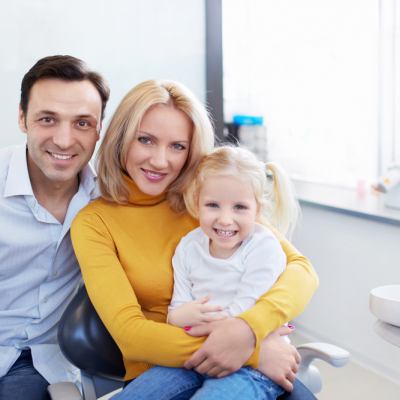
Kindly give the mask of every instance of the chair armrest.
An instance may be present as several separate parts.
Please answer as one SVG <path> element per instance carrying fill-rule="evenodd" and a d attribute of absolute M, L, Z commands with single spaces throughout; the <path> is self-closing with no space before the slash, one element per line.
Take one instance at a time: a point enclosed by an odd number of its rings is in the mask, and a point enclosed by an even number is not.
<path fill-rule="evenodd" d="M 297 377 L 311 392 L 315 394 L 320 392 L 322 388 L 322 381 L 320 373 L 317 367 L 311 364 L 316 358 L 324 361 L 335 367 L 342 367 L 348 362 L 349 356 L 349 352 L 337 346 L 325 343 L 307 343 L 297 346 L 297 349 L 301 356 L 302 360 L 298 370 Z"/>
<path fill-rule="evenodd" d="M 298 350 L 302 358 L 302 366 L 306 367 L 315 359 L 319 359 L 324 361 L 335 367 L 342 367 L 348 362 L 349 358 L 349 352 L 337 346 L 331 344 L 325 343 L 308 343 L 297 346 L 297 350 Z"/>
<path fill-rule="evenodd" d="M 51 400 L 84 400 L 80 392 L 74 383 L 70 382 L 60 382 L 58 383 L 52 384 L 48 386 L 48 390 Z"/>

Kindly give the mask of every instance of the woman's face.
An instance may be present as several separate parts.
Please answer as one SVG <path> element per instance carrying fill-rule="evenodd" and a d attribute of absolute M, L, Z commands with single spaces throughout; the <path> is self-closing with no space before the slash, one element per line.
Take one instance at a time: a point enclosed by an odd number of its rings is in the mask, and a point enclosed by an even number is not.
<path fill-rule="evenodd" d="M 161 104 L 152 107 L 145 113 L 140 126 L 128 150 L 126 162 L 126 168 L 129 175 L 143 193 L 156 196 L 165 191 L 168 187 L 179 175 L 188 157 L 190 141 L 193 127 L 190 119 L 186 114 L 170 105 Z"/>

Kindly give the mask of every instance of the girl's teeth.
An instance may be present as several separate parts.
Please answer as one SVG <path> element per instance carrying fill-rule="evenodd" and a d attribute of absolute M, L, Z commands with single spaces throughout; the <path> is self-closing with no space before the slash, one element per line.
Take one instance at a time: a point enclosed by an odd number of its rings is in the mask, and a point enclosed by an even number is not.
<path fill-rule="evenodd" d="M 217 229 L 216 231 L 219 236 L 230 237 L 234 235 L 235 233 L 235 231 L 229 230 L 225 230 Z"/>

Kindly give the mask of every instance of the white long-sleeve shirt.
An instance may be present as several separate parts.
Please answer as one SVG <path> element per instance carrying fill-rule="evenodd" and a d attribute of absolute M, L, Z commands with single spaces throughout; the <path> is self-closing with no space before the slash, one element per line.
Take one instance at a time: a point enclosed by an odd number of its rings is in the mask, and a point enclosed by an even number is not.
<path fill-rule="evenodd" d="M 64 358 L 57 343 L 57 323 L 81 279 L 80 270 L 71 243 L 69 231 L 71 222 L 79 210 L 89 202 L 96 195 L 95 176 L 89 165 L 81 172 L 79 189 L 70 202 L 64 222 L 60 222 L 38 203 L 34 195 L 29 178 L 26 156 L 26 145 L 0 149 L 0 341 L 0 377 L 4 376 L 20 355 L 22 349 L 30 348 L 34 366 L 49 383 L 76 379 L 78 370 Z"/>
<path fill-rule="evenodd" d="M 214 258 L 209 251 L 209 239 L 200 228 L 195 229 L 182 238 L 178 245 L 172 261 L 174 270 L 174 290 L 170 310 L 186 303 L 210 295 L 209 303 L 221 306 L 227 313 L 233 317 L 252 307 L 262 294 L 268 291 L 283 271 L 286 265 L 286 257 L 278 241 L 271 231 L 256 223 L 255 232 L 243 241 L 241 245 L 229 259 Z"/>

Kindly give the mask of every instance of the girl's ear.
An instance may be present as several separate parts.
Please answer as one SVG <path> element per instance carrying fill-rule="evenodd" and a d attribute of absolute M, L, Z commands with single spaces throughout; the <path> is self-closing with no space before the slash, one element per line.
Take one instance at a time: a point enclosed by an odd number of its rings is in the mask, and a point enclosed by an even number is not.
<path fill-rule="evenodd" d="M 257 221 L 260 221 L 262 217 L 261 209 L 261 205 L 257 202 L 256 218 Z"/>
<path fill-rule="evenodd" d="M 194 202 L 195 209 L 194 211 L 196 220 L 197 219 L 199 219 L 199 211 L 200 207 L 199 196 L 199 192 L 197 192 L 194 196 Z"/>

